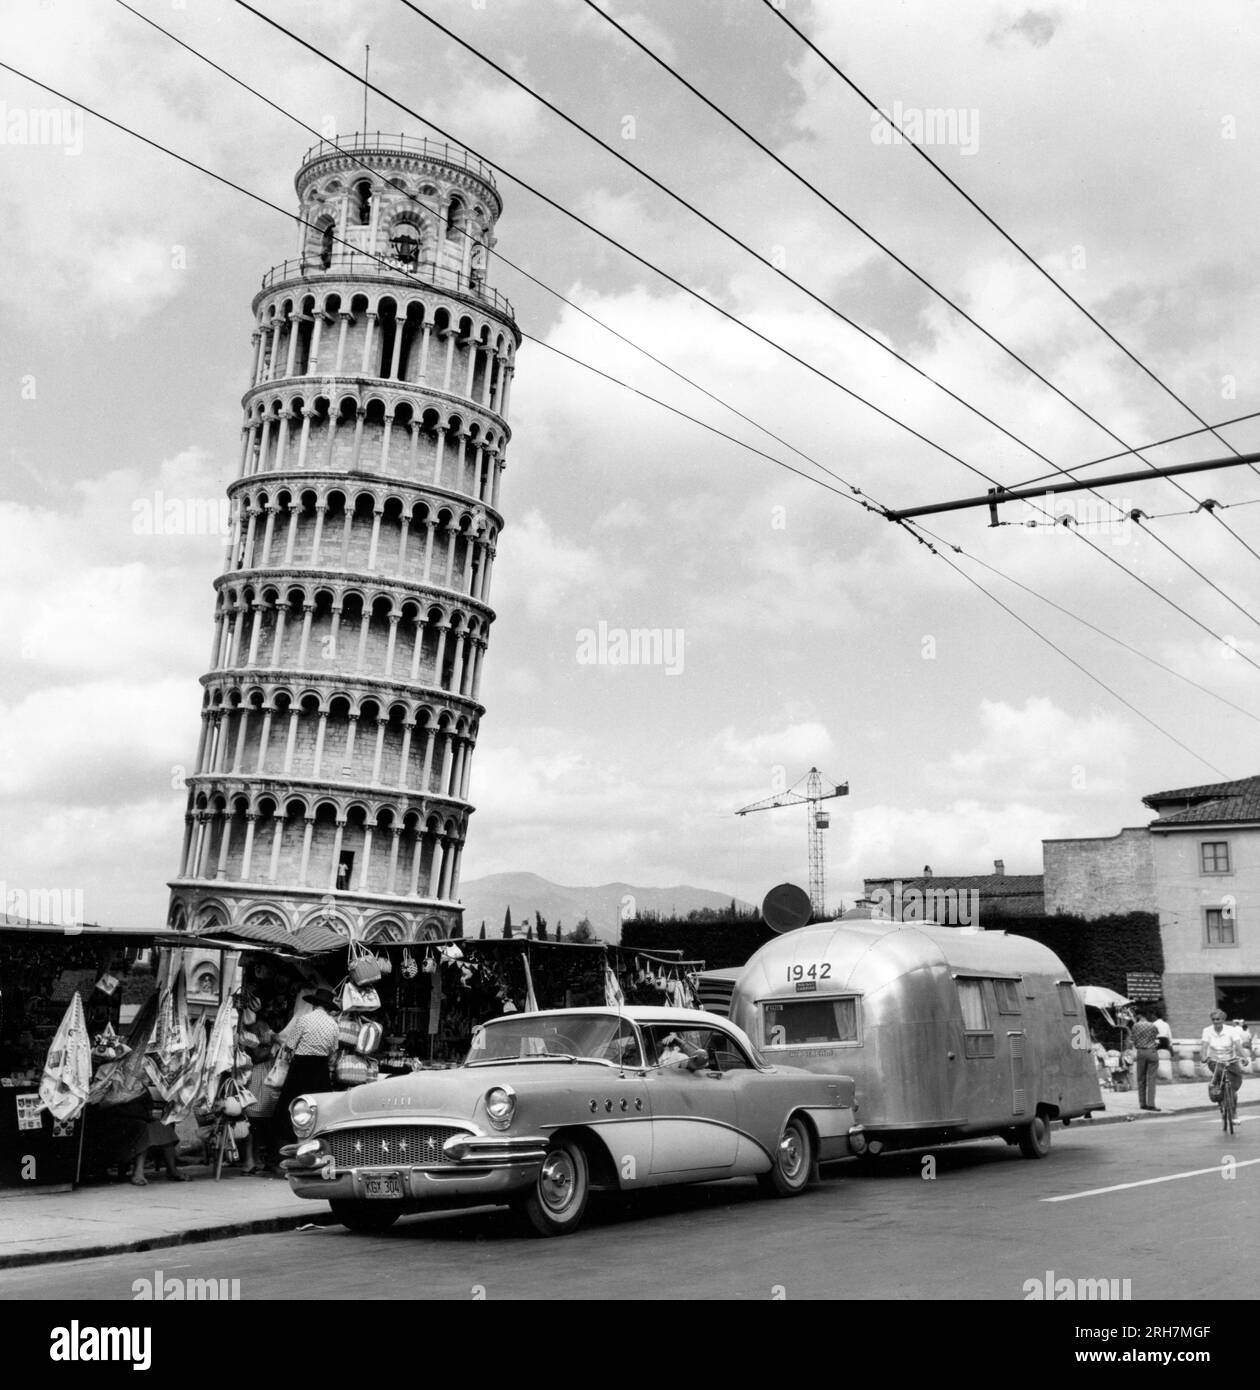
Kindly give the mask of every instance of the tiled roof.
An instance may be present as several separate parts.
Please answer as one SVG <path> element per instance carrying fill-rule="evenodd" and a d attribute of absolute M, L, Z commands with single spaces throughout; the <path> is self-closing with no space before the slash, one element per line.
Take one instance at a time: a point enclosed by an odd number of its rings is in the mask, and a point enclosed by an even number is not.
<path fill-rule="evenodd" d="M 1190 824 L 1203 824 L 1244 821 L 1260 821 L 1260 778 L 1234 785 L 1245 786 L 1252 782 L 1256 783 L 1256 787 L 1241 794 L 1225 796 L 1202 802 L 1189 808 L 1161 816 L 1150 823 L 1154 827 Z"/>
<path fill-rule="evenodd" d="M 1008 875 L 988 874 L 969 876 L 916 876 L 871 878 L 864 881 L 867 889 L 877 886 L 890 886 L 898 882 L 904 889 L 932 890 L 976 890 L 985 895 L 1008 897 L 1044 893 L 1044 876 L 1040 874 L 1030 875 Z"/>
<path fill-rule="evenodd" d="M 1153 810 L 1159 810 L 1161 806 L 1176 802 L 1199 803 L 1250 795 L 1260 795 L 1260 776 L 1253 776 L 1244 779 L 1177 789 L 1149 794 L 1142 801 Z"/>

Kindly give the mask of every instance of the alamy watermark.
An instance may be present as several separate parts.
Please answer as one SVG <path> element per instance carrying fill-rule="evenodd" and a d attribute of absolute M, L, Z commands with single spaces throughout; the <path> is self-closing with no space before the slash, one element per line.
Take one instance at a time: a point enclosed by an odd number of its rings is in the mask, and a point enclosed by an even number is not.
<path fill-rule="evenodd" d="M 1130 1278 L 1086 1278 L 1056 1277 L 1055 1271 L 1046 1271 L 1044 1278 L 1036 1277 L 1025 1280 L 1022 1286 L 1025 1301 L 1059 1301 L 1092 1300 L 1127 1301 L 1132 1299 L 1132 1282 Z"/>
<path fill-rule="evenodd" d="M 179 1277 L 165 1274 L 161 1269 L 156 1269 L 152 1278 L 142 1277 L 132 1283 L 134 1301 L 222 1301 L 241 1300 L 240 1279 Z"/>
<path fill-rule="evenodd" d="M 84 925 L 84 897 L 82 889 L 57 888 L 10 888 L 5 881 L 0 880 L 0 914 L 43 925 L 61 926 L 71 935 L 79 935 Z"/>
<path fill-rule="evenodd" d="M 979 150 L 979 111 L 975 108 L 929 108 L 907 107 L 897 100 L 889 110 L 881 108 L 872 114 L 871 141 L 881 145 L 899 145 L 911 142 L 917 145 L 957 147 L 963 156 L 974 156 Z"/>
<path fill-rule="evenodd" d="M 880 886 L 869 894 L 870 901 L 896 921 L 932 921 L 945 925 L 969 925 L 979 922 L 979 891 L 975 889 L 905 887 L 900 880 L 893 880 L 891 887 Z"/>
<path fill-rule="evenodd" d="M 229 535 L 232 530 L 231 501 L 226 496 L 206 498 L 168 498 L 163 491 L 157 489 L 151 498 L 141 498 L 132 503 L 132 534 L 145 536 L 178 535 Z"/>
<path fill-rule="evenodd" d="M 1050 530 L 1057 526 L 1068 528 L 1085 528 L 1090 535 L 1119 546 L 1131 544 L 1137 533 L 1138 521 L 1131 499 L 1112 500 L 1075 496 L 1067 501 L 1059 495 L 1048 493 L 1041 497 L 1023 499 L 1019 524 L 1032 529 Z"/>
<path fill-rule="evenodd" d="M 0 99 L 0 146 L 61 146 L 64 154 L 77 156 L 83 152 L 84 112 L 78 108 L 32 108 L 10 107 L 6 101 Z"/>
<path fill-rule="evenodd" d="M 667 675 L 680 675 L 684 668 L 685 633 L 683 629 L 637 628 L 630 629 L 610 627 L 606 621 L 600 620 L 596 629 L 584 628 L 577 631 L 577 663 L 581 665 L 638 665 L 662 667 Z"/>

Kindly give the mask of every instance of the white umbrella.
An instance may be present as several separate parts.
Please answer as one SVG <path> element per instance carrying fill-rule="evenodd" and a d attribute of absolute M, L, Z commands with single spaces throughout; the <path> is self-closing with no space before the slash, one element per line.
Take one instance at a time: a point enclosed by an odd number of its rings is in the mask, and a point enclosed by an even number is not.
<path fill-rule="evenodd" d="M 1087 1006 L 1105 1010 L 1127 1006 L 1131 1001 L 1115 991 L 1105 987 L 1085 985 L 1078 985 L 1077 991 L 1082 1003 Z"/>

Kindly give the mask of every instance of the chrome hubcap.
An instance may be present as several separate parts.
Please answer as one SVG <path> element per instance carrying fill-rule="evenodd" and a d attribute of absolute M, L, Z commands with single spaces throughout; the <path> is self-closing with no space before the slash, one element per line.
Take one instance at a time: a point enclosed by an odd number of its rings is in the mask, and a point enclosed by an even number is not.
<path fill-rule="evenodd" d="M 799 1136 L 793 1128 L 784 1133 L 779 1145 L 781 1170 L 786 1178 L 793 1179 L 799 1175 L 803 1161 L 803 1154 Z"/>
<path fill-rule="evenodd" d="M 539 1177 L 539 1195 L 544 1204 L 552 1211 L 563 1211 L 573 1200 L 575 1188 L 575 1170 L 573 1162 L 566 1153 L 556 1153 L 549 1156 L 545 1161 Z"/>

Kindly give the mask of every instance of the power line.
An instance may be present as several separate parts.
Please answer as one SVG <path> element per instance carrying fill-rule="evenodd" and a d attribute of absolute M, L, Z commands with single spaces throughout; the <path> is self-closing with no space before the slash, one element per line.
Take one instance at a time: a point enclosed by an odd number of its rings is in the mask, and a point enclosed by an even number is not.
<path fill-rule="evenodd" d="M 761 264 L 773 270 L 815 302 L 969 411 L 1038 458 L 1068 477 L 1073 476 L 1069 470 L 1058 466 L 1054 461 L 946 386 L 930 374 L 830 304 L 819 295 L 772 263 L 753 248 L 668 186 L 605 141 L 521 79 L 509 72 L 480 49 L 423 11 L 410 0 L 400 0 L 401 4 L 531 97 L 620 163 L 628 167 Z M 1159 540 L 1160 544 L 1201 580 L 1252 621 L 1260 624 L 1241 604 L 1165 541 Z M 1123 446 L 1127 442 L 1081 407 L 1076 407 L 1093 423 Z M 1095 496 L 1118 512 L 1124 512 L 1117 504 L 1095 492 Z M 1193 501 L 1199 501 L 1179 483 L 1174 483 L 1178 490 Z M 1138 459 L 1154 472 L 1160 471 L 1150 461 L 1137 454 Z M 1230 534 L 1250 551 L 1250 547 L 1230 529 Z M 1017 358 L 1022 365 L 1033 371 L 1023 359 Z M 1063 399 L 1075 405 L 1065 394 Z"/>
<path fill-rule="evenodd" d="M 1260 723 L 1260 715 L 1239 705 L 1130 644 L 1115 634 L 1100 627 L 1074 611 L 1063 606 L 988 562 L 943 539 L 920 524 L 921 529 L 954 552 L 983 567 L 1000 578 L 1047 604 L 1057 611 L 1142 659 L 1256 723 Z"/>
<path fill-rule="evenodd" d="M 526 83 L 496 62 L 481 50 L 420 9 L 410 0 L 399 0 L 403 5 L 516 86 L 623 165 L 629 168 L 764 267 L 769 269 L 807 296 L 812 301 L 977 417 L 1052 467 L 1056 465 L 1032 446 L 867 329 L 763 255 L 683 196 L 630 159 Z M 1125 442 L 1117 436 L 1112 435 L 1120 444 Z"/>
<path fill-rule="evenodd" d="M 588 221 L 582 216 L 483 154 L 472 145 L 458 139 L 443 127 L 369 81 L 370 90 L 450 142 L 459 145 L 490 168 L 567 218 L 581 226 L 641 266 L 829 384 L 952 461 L 990 482 L 994 480 L 961 457 L 860 394 L 705 295 Z M 365 83 L 365 79 L 318 47 L 243 0 L 233 0 L 238 5 L 357 83 Z"/>
<path fill-rule="evenodd" d="M 294 214 L 280 207 L 261 195 L 255 193 L 223 175 L 219 174 L 172 150 L 156 141 L 113 119 L 85 104 L 77 101 L 47 84 L 8 64 L 0 61 L 0 69 L 10 72 L 62 100 L 142 142 L 147 145 L 243 195 L 288 219 L 308 228 L 314 226 L 298 214 Z M 1222 777 L 1223 773 L 1207 760 L 1196 754 L 1183 743 L 1114 691 L 1085 667 L 1067 654 L 1033 625 L 1029 623 L 1004 604 L 974 578 L 960 570 L 929 542 L 925 540 L 914 531 L 908 523 L 900 522 L 901 527 L 932 552 L 947 562 L 971 584 L 995 602 L 1035 635 L 1087 676 L 1105 689 L 1124 705 L 1175 743 Z M 767 455 L 761 455 L 780 466 L 789 468 L 789 470 L 839 496 L 846 496 L 836 489 L 831 488 L 820 480 L 800 472 Z M 427 283 L 422 278 L 398 269 L 383 258 L 372 253 L 368 253 L 371 257 L 387 267 L 392 271 L 423 285 Z M 685 414 L 636 389 L 635 393 L 679 414 Z M 705 426 L 742 447 L 751 447 L 719 430 L 709 426 Z M 355 249 L 349 241 L 334 235 L 334 240 L 351 249 Z M 605 373 L 597 373 L 618 384 L 625 385 Z M 870 510 L 876 510 L 869 504 L 859 500 L 859 504 Z M 567 354 L 559 353 L 571 361 L 577 362 Z M 692 417 L 686 417 L 699 424 L 704 424 Z M 752 450 L 760 455 L 762 451 Z M 1247 659 L 1245 653 L 1238 653 Z M 550 344 L 543 344 L 550 348 Z M 851 501 L 856 499 L 846 498 Z"/>
<path fill-rule="evenodd" d="M 795 24 L 788 17 L 781 6 L 772 0 L 761 1 L 847 86 L 872 110 L 888 123 L 899 135 L 926 162 L 1030 265 L 1077 309 L 1117 348 L 1163 391 L 1232 452 L 1238 452 L 1216 430 L 1107 328 L 1048 271 L 938 163 L 915 141 L 906 135 L 904 131 Z"/>
<path fill-rule="evenodd" d="M 462 146 L 488 166 L 602 239 L 638 263 L 826 381 L 947 457 L 994 485 L 999 485 L 992 477 L 835 379 L 664 270 L 494 161 L 472 146 L 460 141 L 438 124 L 358 74 L 309 41 L 243 0 L 235 0 L 236 4 L 355 82 L 367 85 L 374 93 L 450 141 Z M 1124 572 L 1132 575 L 1148 589 L 1180 612 L 1186 611 L 1117 561 L 1113 561 Z M 1054 468 L 1053 461 L 1030 446 L 1025 445 L 1033 454 Z M 1116 506 L 1100 496 L 1100 501 Z M 1170 552 L 1181 559 L 1175 550 Z"/>
<path fill-rule="evenodd" d="M 821 462 L 785 439 L 624 334 L 505 255 L 496 244 L 494 256 L 525 278 L 657 365 L 823 472 L 845 485 L 854 496 L 861 496 L 863 491 Z M 219 65 L 199 50 L 122 0 L 115 0 L 121 7 L 295 124 L 356 164 L 384 187 L 388 184 L 383 175 L 350 149 L 343 147 L 233 73 Z M 436 216 L 442 215 L 440 207 L 413 193 L 388 185 L 393 192 L 403 192 L 409 201 Z M 530 341 L 556 352 L 550 344 L 527 334 Z M 455 228 L 456 233 L 469 241 L 474 235 L 464 228 Z M 680 411 L 684 417 L 709 429 L 714 428 Z M 734 436 L 725 433 L 724 438 L 750 449 Z M 675 409 L 652 397 L 645 397 L 667 409 Z M 623 382 L 617 382 L 630 390 L 635 390 Z"/>
<path fill-rule="evenodd" d="M 1140 453 L 1141 446 L 1132 446 L 1075 399 L 1067 394 L 912 266 L 737 120 L 684 77 L 676 68 L 639 39 L 592 0 L 583 2 L 754 146 L 876 247 L 923 287 L 1082 416 L 1124 447 L 1124 454 L 1133 454 L 1149 467 L 1154 468 Z M 601 141 L 601 146 L 635 168 L 660 188 L 657 181 Z M 1193 501 L 1199 502 L 1183 485 L 1175 483 L 1175 487 Z M 1256 559 L 1260 558 L 1240 537 L 1235 537 Z M 509 73 L 504 74 L 527 91 L 532 91 Z M 1072 476 L 1069 469 L 1053 465 L 1058 472 Z M 472 52 L 477 51 L 456 36 L 451 36 Z M 401 0 L 408 8 L 416 10 L 410 0 Z M 448 30 L 430 18 L 433 23 L 450 35 Z M 552 111 L 557 109 L 538 96 Z M 496 63 L 491 65 L 503 73 Z"/>
<path fill-rule="evenodd" d="M 1077 661 L 1037 628 L 956 564 L 943 551 L 933 552 L 956 572 L 1028 630 L 1032 632 L 1061 656 L 1133 713 L 1193 757 L 1208 767 L 1224 780 L 1227 776 L 1224 772 L 1173 735 L 1156 721 L 1139 709 L 1081 663 Z"/>
<path fill-rule="evenodd" d="M 1206 432 L 1212 432 L 1236 424 L 1260 418 L 1260 410 L 1212 424 L 1129 448 L 1071 466 L 1074 472 L 1103 463 L 1126 457 L 1141 451 L 1146 451 L 1195 437 Z M 1052 473 L 1025 480 L 1010 487 L 1021 488 L 1059 475 Z"/>

